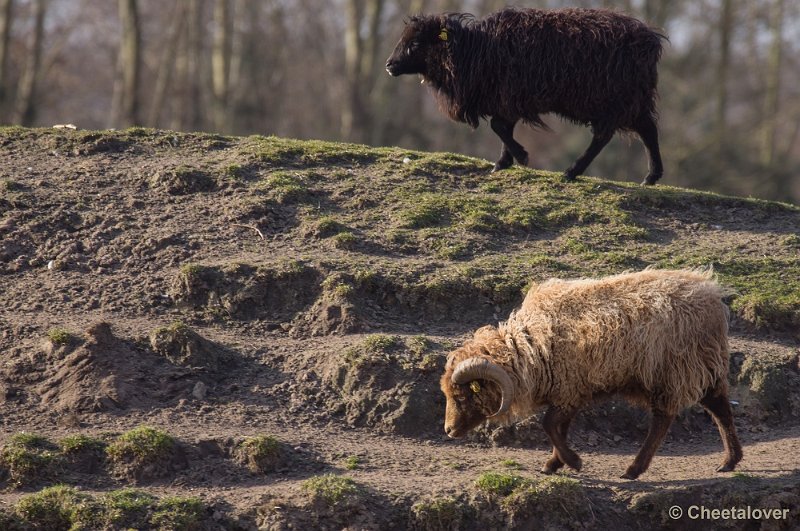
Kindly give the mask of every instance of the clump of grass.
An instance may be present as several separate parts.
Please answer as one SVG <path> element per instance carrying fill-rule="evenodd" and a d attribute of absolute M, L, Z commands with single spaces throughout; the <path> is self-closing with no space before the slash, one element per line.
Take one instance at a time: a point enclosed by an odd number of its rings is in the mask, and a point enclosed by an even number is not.
<path fill-rule="evenodd" d="M 320 476 L 312 477 L 302 483 L 301 488 L 315 500 L 319 500 L 330 506 L 338 504 L 347 499 L 355 496 L 359 494 L 361 490 L 354 480 L 348 477 L 327 474 Z"/>
<path fill-rule="evenodd" d="M 479 476 L 475 483 L 476 487 L 481 490 L 488 493 L 503 496 L 507 496 L 518 487 L 526 485 L 530 483 L 530 481 L 518 475 L 494 472 L 486 472 Z"/>
<path fill-rule="evenodd" d="M 363 342 L 363 346 L 366 351 L 374 353 L 381 352 L 388 352 L 398 346 L 399 342 L 399 338 L 396 336 L 392 336 L 381 334 L 373 334 L 365 338 Z"/>
<path fill-rule="evenodd" d="M 357 469 L 360 463 L 360 459 L 357 455 L 348 456 L 345 460 L 344 465 L 347 470 L 353 470 Z"/>
<path fill-rule="evenodd" d="M 341 232 L 334 235 L 332 238 L 334 245 L 337 249 L 353 249 L 357 242 L 357 237 L 353 233 L 349 231 Z"/>
<path fill-rule="evenodd" d="M 223 175 L 228 178 L 234 180 L 240 180 L 244 178 L 245 174 L 244 168 L 239 164 L 229 164 L 223 168 Z"/>
<path fill-rule="evenodd" d="M 166 529 L 180 531 L 190 531 L 198 528 L 204 517 L 205 507 L 203 501 L 195 497 L 166 497 L 161 499 L 155 504 L 152 515 L 149 520 L 149 524 L 155 529 Z"/>
<path fill-rule="evenodd" d="M 583 488 L 578 481 L 564 476 L 554 475 L 538 481 L 527 481 L 513 489 L 507 496 L 503 498 L 501 504 L 505 511 L 512 516 L 522 514 L 548 514 L 553 520 L 562 519 L 584 518 L 589 512 L 589 501 Z"/>
<path fill-rule="evenodd" d="M 374 334 L 366 337 L 361 344 L 344 352 L 344 358 L 350 363 L 354 365 L 359 365 L 367 361 L 375 361 L 379 359 L 388 359 L 389 354 L 401 346 L 401 342 L 400 337 L 381 334 Z"/>
<path fill-rule="evenodd" d="M 43 479 L 48 479 L 54 475 L 60 462 L 60 457 L 57 446 L 44 437 L 39 435 L 24 432 L 15 434 L 8 438 L 0 453 L 0 467 L 6 469 L 9 481 L 12 485 L 17 486 L 29 485 Z"/>
<path fill-rule="evenodd" d="M 238 461 L 246 465 L 251 472 L 258 473 L 265 473 L 274 471 L 280 461 L 282 454 L 281 444 L 277 439 L 271 436 L 265 436 L 261 435 L 247 438 L 239 444 L 236 452 Z"/>
<path fill-rule="evenodd" d="M 448 220 L 450 212 L 450 205 L 446 197 L 442 195 L 430 194 L 419 198 L 410 206 L 402 212 L 401 217 L 403 223 L 403 227 L 408 228 L 416 229 L 435 226 L 443 223 Z"/>
<path fill-rule="evenodd" d="M 523 466 L 517 461 L 513 459 L 506 459 L 500 462 L 500 464 L 505 468 L 513 470 L 519 470 L 523 468 Z"/>
<path fill-rule="evenodd" d="M 170 455 L 174 450 L 176 444 L 174 439 L 167 433 L 148 426 L 140 426 L 121 435 L 107 447 L 106 451 L 108 456 L 113 463 L 131 463 L 137 466 L 162 460 Z"/>
<path fill-rule="evenodd" d="M 43 489 L 39 492 L 22 498 L 15 506 L 15 511 L 23 522 L 30 524 L 33 529 L 51 530 L 64 529 L 86 529 L 92 527 L 83 525 L 93 521 L 92 514 L 93 510 L 91 497 L 78 491 L 73 487 L 62 485 L 57 485 Z"/>
<path fill-rule="evenodd" d="M 65 454 L 71 454 L 89 451 L 102 451 L 107 445 L 104 441 L 81 434 L 73 435 L 67 436 L 61 439 L 58 444 L 61 450 Z"/>
<path fill-rule="evenodd" d="M 417 335 L 419 336 L 414 336 L 408 339 L 406 342 L 409 349 L 414 355 L 418 356 L 422 356 L 428 352 L 433 346 L 431 341 L 426 337 L 422 335 Z"/>
<path fill-rule="evenodd" d="M 50 342 L 55 346 L 64 346 L 69 344 L 73 342 L 76 338 L 74 334 L 67 330 L 62 328 L 53 328 L 47 332 L 47 337 Z"/>
<path fill-rule="evenodd" d="M 315 235 L 321 238 L 329 238 L 347 230 L 347 227 L 330 216 L 325 216 L 315 221 L 313 228 Z"/>
<path fill-rule="evenodd" d="M 464 510 L 460 504 L 454 499 L 450 497 L 439 497 L 415 503 L 411 508 L 411 514 L 415 529 L 430 530 L 442 530 L 461 529 L 464 517 Z"/>
<path fill-rule="evenodd" d="M 274 171 L 261 186 L 267 190 L 278 202 L 283 203 L 298 202 L 306 198 L 309 194 L 309 190 L 304 180 L 299 174 L 293 172 L 283 171 Z"/>
<path fill-rule="evenodd" d="M 102 528 L 124 529 L 142 527 L 151 508 L 156 498 L 148 493 L 137 489 L 127 488 L 110 492 L 102 496 L 98 501 L 99 513 L 95 518 L 95 523 Z"/>

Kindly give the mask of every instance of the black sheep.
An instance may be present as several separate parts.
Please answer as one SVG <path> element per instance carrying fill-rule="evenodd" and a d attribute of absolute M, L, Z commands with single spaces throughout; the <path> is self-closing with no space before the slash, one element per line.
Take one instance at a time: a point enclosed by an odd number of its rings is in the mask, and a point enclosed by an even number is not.
<path fill-rule="evenodd" d="M 583 9 L 541 10 L 508 8 L 479 20 L 468 14 L 421 15 L 410 18 L 399 42 L 385 65 L 390 75 L 417 74 L 433 88 L 442 110 L 453 119 L 477 128 L 480 118 L 490 118 L 490 126 L 503 142 L 502 152 L 492 171 L 509 168 L 515 159 L 524 166 L 528 161 L 528 153 L 512 136 L 517 121 L 545 128 L 540 115 L 552 112 L 574 122 L 590 126 L 594 136 L 588 148 L 564 174 L 566 180 L 573 180 L 582 173 L 618 130 L 635 132 L 640 136 L 649 153 L 650 167 L 643 184 L 653 184 L 664 174 L 658 144 L 656 101 L 657 63 L 661 54 L 663 36 L 635 18 L 605 10 Z"/>

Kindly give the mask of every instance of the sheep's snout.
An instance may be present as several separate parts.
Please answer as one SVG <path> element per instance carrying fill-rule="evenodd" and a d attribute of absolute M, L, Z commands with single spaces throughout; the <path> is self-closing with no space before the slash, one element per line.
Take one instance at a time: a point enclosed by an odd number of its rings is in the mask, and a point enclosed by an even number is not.
<path fill-rule="evenodd" d="M 391 76 L 396 77 L 400 75 L 400 74 L 397 70 L 398 63 L 392 59 L 389 59 L 386 63 L 386 70 Z"/>

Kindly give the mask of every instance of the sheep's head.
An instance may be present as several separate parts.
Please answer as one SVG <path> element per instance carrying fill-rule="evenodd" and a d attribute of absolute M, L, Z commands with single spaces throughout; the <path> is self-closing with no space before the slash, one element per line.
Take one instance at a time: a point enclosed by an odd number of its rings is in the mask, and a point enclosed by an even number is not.
<path fill-rule="evenodd" d="M 487 419 L 504 413 L 509 409 L 513 396 L 514 387 L 511 379 L 506 370 L 497 362 L 499 350 L 508 348 L 502 340 L 496 328 L 486 326 L 476 332 L 473 339 L 448 355 L 445 371 L 440 382 L 440 387 L 446 398 L 445 431 L 450 437 L 462 437 Z"/>
<path fill-rule="evenodd" d="M 452 38 L 452 25 L 446 16 L 416 16 L 410 18 L 405 27 L 401 37 L 393 52 L 386 63 L 386 70 L 390 75 L 395 76 L 406 74 L 420 74 L 424 76 L 429 72 L 429 62 L 438 60 Z"/>

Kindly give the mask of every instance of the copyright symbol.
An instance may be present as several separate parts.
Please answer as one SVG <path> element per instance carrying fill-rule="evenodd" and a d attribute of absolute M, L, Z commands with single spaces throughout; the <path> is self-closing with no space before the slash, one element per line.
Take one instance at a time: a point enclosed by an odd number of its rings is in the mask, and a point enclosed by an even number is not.
<path fill-rule="evenodd" d="M 676 505 L 671 507 L 668 511 L 669 517 L 674 520 L 677 520 L 681 518 L 683 514 L 682 508 Z"/>

